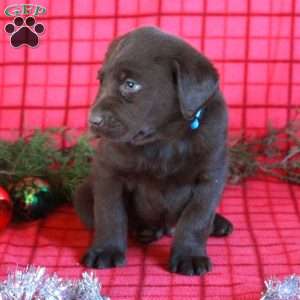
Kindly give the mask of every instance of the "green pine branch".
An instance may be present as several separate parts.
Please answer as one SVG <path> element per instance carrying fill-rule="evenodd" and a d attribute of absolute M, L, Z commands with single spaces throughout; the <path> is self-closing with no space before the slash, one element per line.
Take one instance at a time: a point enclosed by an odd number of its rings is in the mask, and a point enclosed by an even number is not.
<path fill-rule="evenodd" d="M 81 180 L 87 176 L 89 172 L 90 162 L 94 150 L 90 144 L 88 138 L 85 134 L 79 138 L 71 148 L 62 151 L 55 141 L 55 137 L 64 131 L 61 129 L 50 129 L 43 132 L 37 129 L 32 136 L 28 138 L 21 138 L 14 142 L 0 141 L 0 185 L 8 188 L 10 184 L 17 182 L 24 177 L 33 176 L 39 177 L 48 181 L 55 191 L 56 195 L 63 201 L 70 200 L 73 192 Z"/>

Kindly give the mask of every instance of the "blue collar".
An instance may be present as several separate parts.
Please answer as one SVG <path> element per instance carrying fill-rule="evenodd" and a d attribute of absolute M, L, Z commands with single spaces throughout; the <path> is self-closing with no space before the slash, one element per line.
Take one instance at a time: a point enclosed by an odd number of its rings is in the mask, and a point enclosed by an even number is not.
<path fill-rule="evenodd" d="M 200 127 L 200 123 L 202 118 L 204 109 L 199 109 L 196 113 L 194 119 L 191 121 L 190 126 L 191 129 L 194 130 L 198 129 Z"/>

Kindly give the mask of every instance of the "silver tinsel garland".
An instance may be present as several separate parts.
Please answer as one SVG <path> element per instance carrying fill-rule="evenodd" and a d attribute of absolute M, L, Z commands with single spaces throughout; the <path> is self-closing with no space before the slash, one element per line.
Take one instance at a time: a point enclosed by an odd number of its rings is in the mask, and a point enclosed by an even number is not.
<path fill-rule="evenodd" d="M 81 279 L 77 280 L 72 280 L 60 278 L 57 274 L 49 275 L 46 274 L 46 268 L 40 267 L 29 266 L 23 270 L 16 270 L 15 272 L 9 273 L 8 278 L 4 281 L 0 282 L 0 300 L 111 300 L 107 297 L 101 296 L 101 287 L 99 282 L 92 272 L 89 274 L 85 272 L 81 275 Z M 292 274 L 281 281 L 275 278 L 271 278 L 265 282 L 266 289 L 260 300 L 300 300 L 300 277 Z"/>
<path fill-rule="evenodd" d="M 79 280 L 74 280 L 62 279 L 55 274 L 51 275 L 46 275 L 46 268 L 30 266 L 23 270 L 17 270 L 13 273 L 9 273 L 7 280 L 0 282 L 0 300 L 111 300 L 107 297 L 101 296 L 100 292 L 101 288 L 98 280 L 92 273 L 90 274 L 84 272 Z"/>
<path fill-rule="evenodd" d="M 266 290 L 264 294 L 261 299 L 262 300 L 300 300 L 300 277 L 295 275 L 292 275 L 287 277 L 281 281 L 277 279 L 273 278 L 266 281 L 265 282 Z"/>

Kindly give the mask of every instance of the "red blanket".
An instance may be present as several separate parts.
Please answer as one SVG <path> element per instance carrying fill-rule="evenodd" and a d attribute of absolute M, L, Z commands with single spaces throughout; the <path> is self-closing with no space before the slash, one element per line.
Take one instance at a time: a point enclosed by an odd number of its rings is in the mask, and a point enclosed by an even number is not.
<path fill-rule="evenodd" d="M 113 299 L 162 300 L 170 299 L 177 300 L 187 299 L 194 300 L 198 299 L 239 300 L 258 300 L 265 280 L 271 276 L 277 276 L 281 277 L 289 274 L 300 273 L 300 249 L 299 245 L 300 227 L 300 187 L 279 183 L 251 180 L 240 186 L 227 186 L 221 206 L 220 211 L 234 223 L 235 230 L 229 238 L 210 238 L 208 244 L 208 252 L 212 259 L 213 271 L 203 277 L 191 277 L 171 274 L 166 270 L 170 247 L 171 238 L 166 238 L 145 247 L 130 241 L 127 257 L 127 265 L 121 268 L 96 271 L 96 273 L 103 285 L 103 293 Z M 64 207 L 44 220 L 16 226 L 11 226 L 1 233 L 0 242 L 1 263 L 0 270 L 1 277 L 5 278 L 8 271 L 14 270 L 16 265 L 23 266 L 30 264 L 46 266 L 49 271 L 54 271 L 63 277 L 78 278 L 82 271 L 91 271 L 82 267 L 78 263 L 88 246 L 92 235 L 81 224 L 71 207 Z"/>
<path fill-rule="evenodd" d="M 38 128 L 67 126 L 81 132 L 86 129 L 88 107 L 94 99 L 98 85 L 95 72 L 100 68 L 107 46 L 114 37 L 142 25 L 156 25 L 164 30 L 182 37 L 213 60 L 221 75 L 221 84 L 230 109 L 230 132 L 243 130 L 249 133 L 262 133 L 270 120 L 278 128 L 293 118 L 295 109 L 300 103 L 300 0 L 254 0 L 250 1 L 230 0 L 140 0 L 32 1 L 47 8 L 46 14 L 35 17 L 35 21 L 44 25 L 45 33 L 36 33 L 39 39 L 39 47 L 33 48 L 23 46 L 14 49 L 10 44 L 10 38 L 19 28 L 14 25 L 12 34 L 1 29 L 8 23 L 13 24 L 13 16 L 4 16 L 3 11 L 9 4 L 11 13 L 21 11 L 21 7 L 12 5 L 23 1 L 7 0 L 0 3 L 0 137 L 12 139 Z M 167 273 L 166 268 L 171 238 L 165 238 L 147 247 L 130 242 L 127 267 L 96 272 L 104 287 L 104 293 L 115 299 L 135 299 L 140 300 L 181 299 L 258 299 L 263 288 L 263 280 L 272 275 L 281 276 L 300 272 L 299 222 L 300 188 L 286 184 L 252 180 L 240 186 L 227 186 L 220 211 L 234 222 L 235 230 L 231 238 L 209 239 L 208 251 L 214 264 L 213 272 L 203 277 L 186 277 Z M 23 266 L 30 264 L 45 266 L 63 276 L 77 277 L 84 269 L 77 263 L 91 240 L 91 234 L 83 228 L 71 207 L 64 207 L 46 219 L 9 228 L 0 234 L 0 276 L 5 278 L 9 270 L 14 270 L 16 265 Z"/>
<path fill-rule="evenodd" d="M 232 131 L 261 132 L 271 120 L 277 127 L 283 125 L 293 117 L 295 107 L 300 104 L 300 61 L 300 0 L 254 0 L 250 1 L 228 0 L 121 0 L 103 1 L 89 0 L 81 1 L 41 0 L 36 2 L 47 9 L 46 15 L 36 16 L 36 23 L 42 23 L 45 28 L 44 34 L 39 34 L 39 45 L 35 48 L 26 47 L 12 48 L 9 42 L 11 35 L 3 31 L 5 24 L 12 23 L 13 19 L 2 14 L 0 20 L 0 137 L 13 138 L 37 128 L 65 126 L 82 131 L 86 128 L 88 107 L 95 97 L 97 88 L 96 71 L 100 68 L 107 46 L 113 38 L 142 25 L 154 25 L 181 37 L 212 59 L 220 72 L 222 88 L 230 108 L 230 127 Z M 8 6 L 19 1 L 0 1 L 0 13 Z M 9 12 L 20 11 L 20 6 L 12 6 Z"/>

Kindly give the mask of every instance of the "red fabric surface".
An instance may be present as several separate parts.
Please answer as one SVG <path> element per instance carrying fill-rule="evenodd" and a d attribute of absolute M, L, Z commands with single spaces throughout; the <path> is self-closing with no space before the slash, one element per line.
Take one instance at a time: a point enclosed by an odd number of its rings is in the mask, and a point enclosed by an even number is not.
<path fill-rule="evenodd" d="M 240 186 L 228 186 L 224 195 L 220 211 L 235 224 L 235 232 L 229 238 L 210 238 L 208 244 L 208 251 L 213 263 L 213 271 L 203 277 L 192 277 L 170 274 L 166 269 L 170 246 L 171 238 L 165 238 L 146 247 L 141 246 L 130 240 L 127 258 L 127 266 L 115 269 L 95 271 L 103 285 L 103 292 L 113 299 L 160 300 L 204 299 L 223 300 L 258 300 L 263 287 L 263 280 L 274 275 L 279 277 L 294 273 L 300 273 L 300 252 L 299 241 L 300 229 L 299 225 L 300 217 L 300 187 L 279 183 L 252 180 Z M 64 207 L 54 214 L 43 220 L 16 226 L 11 226 L 0 235 L 0 277 L 5 278 L 8 271 L 15 269 L 15 265 L 24 266 L 31 264 L 46 266 L 49 271 L 54 271 L 64 277 L 77 278 L 84 271 L 91 271 L 80 266 L 78 262 L 89 244 L 92 235 L 80 223 L 72 208 Z"/>
<path fill-rule="evenodd" d="M 293 110 L 300 102 L 300 0 L 254 0 L 250 1 L 228 0 L 123 0 L 49 1 L 32 1 L 47 7 L 47 14 L 36 19 L 47 27 L 39 47 L 34 49 L 25 47 L 14 49 L 9 45 L 8 35 L 0 29 L 0 137 L 12 138 L 36 128 L 65 125 L 82 131 L 86 126 L 87 107 L 93 100 L 97 88 L 96 71 L 100 66 L 108 44 L 116 36 L 142 25 L 156 25 L 165 30 L 180 36 L 203 52 L 214 61 L 221 75 L 222 87 L 230 108 L 230 126 L 232 130 L 245 129 L 249 132 L 260 131 L 266 127 L 268 121 L 272 121 L 277 126 L 281 126 L 292 118 Z M 0 28 L 13 19 L 1 14 L 0 19 Z M 13 3 L 21 3 L 25 1 L 2 1 L 0 5 L 1 13 L 7 5 Z"/>
<path fill-rule="evenodd" d="M 203 52 L 214 61 L 221 75 L 221 84 L 230 109 L 230 132 L 244 130 L 249 133 L 261 133 L 270 120 L 276 126 L 282 126 L 293 117 L 295 107 L 300 104 L 300 0 L 224 0 L 115 0 L 83 1 L 41 0 L 26 3 L 38 3 L 47 7 L 47 14 L 36 19 L 45 25 L 47 31 L 42 35 L 39 47 L 34 49 L 23 47 L 16 49 L 10 47 L 8 34 L 0 30 L 0 137 L 12 139 L 38 128 L 65 126 L 83 132 L 86 127 L 87 110 L 95 95 L 97 87 L 96 72 L 100 66 L 108 44 L 116 36 L 144 24 L 158 26 L 162 29 L 180 36 Z M 252 180 L 241 186 L 227 186 L 220 211 L 232 220 L 235 226 L 234 234 L 230 238 L 209 239 L 208 251 L 214 263 L 214 271 L 203 277 L 187 277 L 169 274 L 165 269 L 169 251 L 170 239 L 166 238 L 145 248 L 130 242 L 127 267 L 96 272 L 104 286 L 104 292 L 114 299 L 179 299 L 258 299 L 265 279 L 272 275 L 282 276 L 292 273 L 300 273 L 299 220 L 299 209 L 300 188 L 286 184 Z M 70 207 L 65 207 L 43 220 L 18 226 L 11 226 L 0 234 L 0 274 L 2 278 L 6 277 L 7 271 L 15 269 L 15 264 L 22 266 L 29 264 L 43 265 L 63 276 L 76 277 L 84 270 L 78 263 L 91 238 L 91 233 L 84 229 Z M 0 29 L 12 20 L 0 13 Z M 7 5 L 26 1 L 2 1 L 0 5 L 1 13 Z"/>

